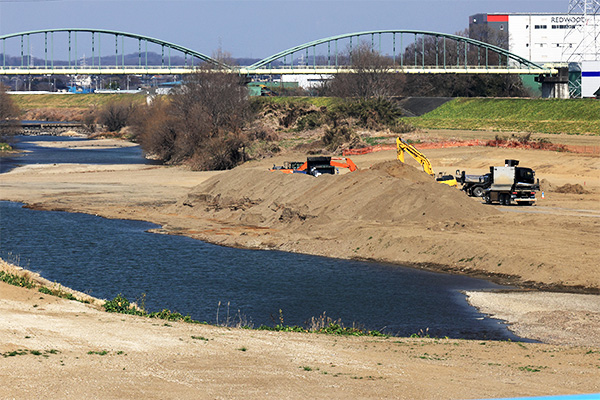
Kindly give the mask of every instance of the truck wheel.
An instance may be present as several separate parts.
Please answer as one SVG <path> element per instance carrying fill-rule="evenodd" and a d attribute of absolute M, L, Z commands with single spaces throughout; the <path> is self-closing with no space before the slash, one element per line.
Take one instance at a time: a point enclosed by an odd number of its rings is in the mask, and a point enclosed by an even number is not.
<path fill-rule="evenodd" d="M 492 202 L 489 194 L 486 194 L 484 197 L 485 203 L 487 204 L 491 204 Z"/>
<path fill-rule="evenodd" d="M 483 197 L 484 193 L 484 189 L 482 187 L 478 186 L 477 186 L 472 189 L 472 195 L 476 197 Z"/>
<path fill-rule="evenodd" d="M 511 198 L 509 194 L 505 194 L 504 197 L 504 203 L 506 206 L 510 206 L 511 204 Z"/>

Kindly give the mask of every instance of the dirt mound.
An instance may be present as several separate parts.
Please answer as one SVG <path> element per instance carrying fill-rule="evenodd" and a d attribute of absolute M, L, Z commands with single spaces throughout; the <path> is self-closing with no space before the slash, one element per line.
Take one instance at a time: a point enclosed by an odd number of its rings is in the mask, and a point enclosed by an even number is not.
<path fill-rule="evenodd" d="M 584 189 L 582 185 L 578 184 L 571 184 L 567 183 L 567 184 L 558 187 L 553 190 L 554 191 L 560 193 L 581 194 L 585 194 L 589 193 L 588 191 Z"/>
<path fill-rule="evenodd" d="M 495 209 L 483 205 L 465 196 L 462 192 L 436 182 L 424 172 L 396 161 L 378 163 L 371 168 L 341 175 L 323 175 L 317 178 L 303 174 L 286 174 L 240 167 L 210 179 L 193 189 L 178 205 L 202 214 L 210 213 L 212 217 L 239 223 L 272 227 L 277 224 L 290 224 L 310 220 L 316 223 L 329 223 L 346 221 L 385 222 L 419 221 L 424 222 L 467 221 L 496 213 Z"/>
<path fill-rule="evenodd" d="M 540 190 L 546 192 L 555 191 L 555 184 L 554 186 L 551 182 L 544 178 L 545 179 L 540 180 Z"/>

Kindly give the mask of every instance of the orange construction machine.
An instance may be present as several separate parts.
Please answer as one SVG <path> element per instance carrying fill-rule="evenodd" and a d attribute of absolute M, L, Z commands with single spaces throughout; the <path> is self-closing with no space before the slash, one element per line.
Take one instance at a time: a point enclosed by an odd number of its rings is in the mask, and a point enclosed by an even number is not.
<path fill-rule="evenodd" d="M 303 163 L 299 162 L 285 162 L 283 166 L 274 166 L 269 170 L 274 171 L 280 171 L 286 173 L 300 173 L 309 174 L 316 177 L 322 174 L 336 174 L 336 168 L 348 168 L 350 172 L 356 171 L 357 167 L 350 158 L 319 156 L 317 157 L 307 157 L 307 161 Z"/>

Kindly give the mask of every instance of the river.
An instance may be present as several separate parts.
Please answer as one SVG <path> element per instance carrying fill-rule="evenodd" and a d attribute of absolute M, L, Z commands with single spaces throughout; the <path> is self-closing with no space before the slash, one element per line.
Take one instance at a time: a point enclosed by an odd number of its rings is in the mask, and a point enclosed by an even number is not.
<path fill-rule="evenodd" d="M 435 273 L 379 263 L 344 260 L 274 251 L 242 250 L 213 245 L 189 238 L 149 233 L 155 225 L 145 222 L 107 219 L 84 214 L 24 209 L 21 204 L 2 201 L 0 205 L 0 257 L 17 261 L 23 267 L 40 273 L 43 277 L 99 298 L 111 299 L 120 293 L 131 300 L 143 300 L 148 311 L 157 311 L 164 308 L 190 315 L 195 319 L 212 323 L 239 318 L 255 326 L 280 323 L 302 325 L 309 319 L 323 314 L 342 321 L 347 326 L 355 323 L 368 329 L 379 329 L 391 334 L 405 336 L 424 331 L 433 336 L 478 339 L 519 339 L 510 333 L 504 324 L 481 314 L 467 303 L 461 290 L 487 290 L 504 288 L 489 282 L 462 276 Z M 101 151 L 113 164 L 119 157 L 119 149 Z M 55 162 L 62 162 L 63 151 L 52 148 L 56 155 Z M 44 156 L 52 161 L 51 151 Z"/>

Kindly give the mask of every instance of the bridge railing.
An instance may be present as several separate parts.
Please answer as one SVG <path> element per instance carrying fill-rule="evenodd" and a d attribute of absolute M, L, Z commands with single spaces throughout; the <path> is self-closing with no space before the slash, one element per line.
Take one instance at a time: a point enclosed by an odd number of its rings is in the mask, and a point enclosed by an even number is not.
<path fill-rule="evenodd" d="M 0 36 L 0 74 L 7 75 L 28 74 L 184 74 L 194 72 L 200 64 L 215 66 L 222 70 L 246 74 L 275 73 L 288 74 L 298 70 L 304 73 L 325 73 L 329 74 L 351 72 L 358 55 L 366 48 L 389 63 L 389 72 L 416 73 L 440 73 L 555 74 L 556 70 L 538 65 L 503 48 L 466 37 L 436 32 L 409 30 L 383 30 L 349 33 L 316 40 L 293 47 L 265 58 L 249 66 L 234 67 L 185 47 L 150 37 L 113 30 L 65 28 L 24 32 Z M 56 58 L 61 46 L 63 55 L 68 58 L 68 66 Z M 7 58 L 7 43 L 10 49 L 20 55 Z M 34 47 L 39 53 L 35 58 L 31 52 Z M 158 53 L 150 52 L 153 47 Z"/>

